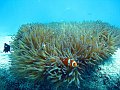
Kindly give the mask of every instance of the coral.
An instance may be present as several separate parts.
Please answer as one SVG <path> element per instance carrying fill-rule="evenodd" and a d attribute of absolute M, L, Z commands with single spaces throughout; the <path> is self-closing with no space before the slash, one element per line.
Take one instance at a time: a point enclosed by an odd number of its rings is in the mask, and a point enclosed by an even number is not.
<path fill-rule="evenodd" d="M 48 80 L 58 87 L 64 84 L 68 85 L 69 86 L 71 84 L 75 84 L 79 89 L 82 81 L 84 73 L 90 68 L 88 67 L 92 67 L 98 64 L 111 56 L 116 50 L 120 44 L 119 42 L 119 38 L 120 36 L 118 32 L 119 32 L 119 28 L 113 27 L 115 26 L 111 26 L 107 23 L 104 23 L 100 21 L 90 22 L 87 21 L 82 23 L 78 22 L 72 22 L 68 23 L 64 22 L 58 23 L 59 22 L 54 23 L 44 24 L 28 24 L 21 26 L 17 34 L 14 38 L 14 40 L 11 44 L 14 52 L 12 53 L 11 60 L 12 65 L 11 68 L 11 73 L 20 78 L 25 78 L 31 80 L 38 81 L 47 79 Z M 65 59 L 63 58 L 68 58 L 72 59 L 77 62 L 78 67 L 72 67 L 65 66 L 61 59 Z"/>

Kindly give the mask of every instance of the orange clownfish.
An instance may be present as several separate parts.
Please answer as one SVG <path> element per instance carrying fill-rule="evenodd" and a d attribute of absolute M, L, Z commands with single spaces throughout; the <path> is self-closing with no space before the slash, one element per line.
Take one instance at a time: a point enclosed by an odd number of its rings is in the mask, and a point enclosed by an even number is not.
<path fill-rule="evenodd" d="M 77 67 L 77 62 L 73 60 L 68 58 L 63 58 L 65 59 L 61 59 L 61 60 L 65 66 L 68 66 L 72 68 L 73 67 Z"/>

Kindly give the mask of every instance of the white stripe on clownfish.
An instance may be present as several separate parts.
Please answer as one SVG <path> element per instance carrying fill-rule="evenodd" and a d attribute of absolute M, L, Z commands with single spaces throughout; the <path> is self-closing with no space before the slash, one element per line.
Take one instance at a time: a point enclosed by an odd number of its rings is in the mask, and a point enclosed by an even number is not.
<path fill-rule="evenodd" d="M 71 59 L 68 59 L 68 66 L 70 66 Z"/>

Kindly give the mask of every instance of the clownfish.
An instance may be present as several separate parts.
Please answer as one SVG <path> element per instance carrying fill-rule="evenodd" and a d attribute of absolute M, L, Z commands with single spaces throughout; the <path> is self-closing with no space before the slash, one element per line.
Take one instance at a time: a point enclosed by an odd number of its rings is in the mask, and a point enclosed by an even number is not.
<path fill-rule="evenodd" d="M 68 67 L 68 66 L 72 68 L 75 67 L 77 67 L 77 62 L 73 60 L 68 58 L 63 58 L 65 59 L 61 59 L 62 63 L 66 66 Z"/>

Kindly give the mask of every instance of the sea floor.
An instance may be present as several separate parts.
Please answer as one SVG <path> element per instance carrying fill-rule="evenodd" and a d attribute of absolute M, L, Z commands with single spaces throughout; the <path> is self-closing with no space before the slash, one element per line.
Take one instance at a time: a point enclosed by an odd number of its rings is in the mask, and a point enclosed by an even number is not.
<path fill-rule="evenodd" d="M 9 69 L 10 65 L 10 60 L 8 54 L 9 56 L 10 52 L 7 53 L 3 52 L 4 47 L 4 43 L 10 44 L 11 40 L 12 41 L 11 37 L 13 36 L 0 36 L 0 68 Z"/>

